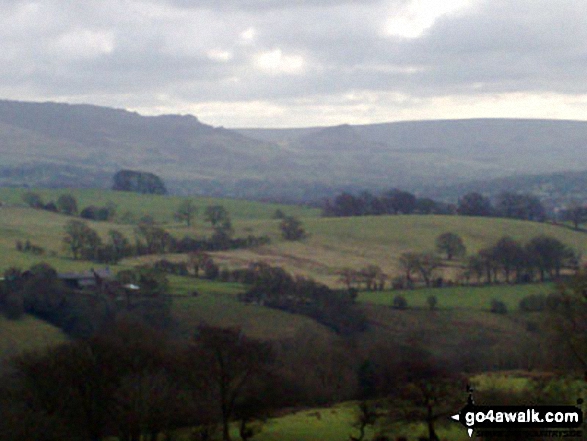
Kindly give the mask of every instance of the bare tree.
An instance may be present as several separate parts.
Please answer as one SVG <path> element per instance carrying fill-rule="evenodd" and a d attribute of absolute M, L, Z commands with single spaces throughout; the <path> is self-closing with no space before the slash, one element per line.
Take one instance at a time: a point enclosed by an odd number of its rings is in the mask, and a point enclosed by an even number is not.
<path fill-rule="evenodd" d="M 185 221 L 188 227 L 191 225 L 191 221 L 197 212 L 197 209 L 190 199 L 185 199 L 179 206 L 174 216 L 177 220 L 181 221 Z"/>
<path fill-rule="evenodd" d="M 207 382 L 207 386 L 212 393 L 219 409 L 222 423 L 222 436 L 224 441 L 231 441 L 229 427 L 230 421 L 234 417 L 238 402 L 254 393 L 251 388 L 257 378 L 266 374 L 273 358 L 271 347 L 266 343 L 248 338 L 238 329 L 225 329 L 206 326 L 199 326 L 195 340 L 194 353 L 194 361 Z"/>

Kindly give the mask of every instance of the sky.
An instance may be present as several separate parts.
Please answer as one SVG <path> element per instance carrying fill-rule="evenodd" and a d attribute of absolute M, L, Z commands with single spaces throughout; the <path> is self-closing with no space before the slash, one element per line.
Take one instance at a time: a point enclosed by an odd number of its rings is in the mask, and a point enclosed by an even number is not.
<path fill-rule="evenodd" d="M 34 1 L 0 0 L 0 99 L 85 103 L 133 110 L 145 115 L 170 114 L 195 114 L 203 123 L 227 127 L 294 127 L 374 123 L 407 120 L 446 119 L 485 117 L 587 119 L 587 2 L 583 0 L 106 0 L 50 0 Z"/>

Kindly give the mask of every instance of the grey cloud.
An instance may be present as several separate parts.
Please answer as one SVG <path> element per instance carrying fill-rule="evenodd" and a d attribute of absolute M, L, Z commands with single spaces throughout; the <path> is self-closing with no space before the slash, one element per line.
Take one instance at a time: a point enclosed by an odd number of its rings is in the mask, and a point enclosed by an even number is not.
<path fill-rule="evenodd" d="M 549 2 L 542 0 L 480 0 L 466 12 L 441 18 L 421 38 L 407 39 L 384 35 L 383 28 L 400 1 L 270 0 L 251 0 L 140 2 L 103 1 L 86 3 L 55 0 L 40 3 L 26 15 L 25 2 L 3 0 L 0 5 L 7 13 L 0 17 L 0 44 L 4 49 L 0 57 L 0 90 L 33 90 L 43 99 L 58 96 L 130 97 L 129 107 L 138 107 L 154 101 L 149 96 L 168 95 L 184 102 L 213 101 L 295 100 L 302 98 L 342 94 L 352 91 L 396 92 L 412 97 L 430 97 L 457 94 L 497 93 L 517 91 L 543 91 L 561 93 L 587 93 L 584 73 L 587 68 L 587 29 L 583 24 L 587 6 L 582 0 Z M 80 57 L 55 48 L 55 41 L 81 29 L 113 36 L 113 50 Z M 291 74 L 271 74 L 257 69 L 253 63 L 259 53 L 280 49 L 285 56 L 302 56 L 305 62 L 304 70 Z M 242 31 L 255 28 L 255 37 L 246 43 L 239 39 Z M 226 60 L 216 60 L 208 56 L 209 50 L 226 51 Z M 185 8 L 185 14 L 177 12 L 174 8 Z"/>
<path fill-rule="evenodd" d="M 179 7 L 188 9 L 199 8 L 203 7 L 218 10 L 223 10 L 232 9 L 250 11 L 261 11 L 285 9 L 293 9 L 303 7 L 320 8 L 344 5 L 370 5 L 380 3 L 385 0 L 167 0 L 167 3 Z M 406 3 L 410 0 L 394 0 L 395 3 Z"/>

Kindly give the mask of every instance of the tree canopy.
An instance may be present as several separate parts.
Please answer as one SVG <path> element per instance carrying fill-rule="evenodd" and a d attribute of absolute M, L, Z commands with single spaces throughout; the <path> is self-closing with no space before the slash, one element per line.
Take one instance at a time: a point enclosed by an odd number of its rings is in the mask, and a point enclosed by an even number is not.
<path fill-rule="evenodd" d="M 167 191 L 163 182 L 160 177 L 152 173 L 139 171 L 127 170 L 121 170 L 114 175 L 113 180 L 113 190 L 122 191 L 128 191 L 146 194 L 167 194 Z"/>

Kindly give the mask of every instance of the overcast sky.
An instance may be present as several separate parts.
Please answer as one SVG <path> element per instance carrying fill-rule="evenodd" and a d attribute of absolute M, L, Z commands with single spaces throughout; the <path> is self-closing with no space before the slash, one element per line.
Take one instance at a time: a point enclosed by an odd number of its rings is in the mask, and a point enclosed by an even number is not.
<path fill-rule="evenodd" d="M 350 123 L 357 124 L 404 120 L 498 117 L 560 118 L 587 120 L 587 2 L 583 0 L 96 0 L 48 0 L 36 1 L 0 0 L 0 98 L 30 101 L 54 101 L 95 104 L 135 110 L 143 114 L 192 113 L 205 123 L 230 127 L 293 127 Z"/>

